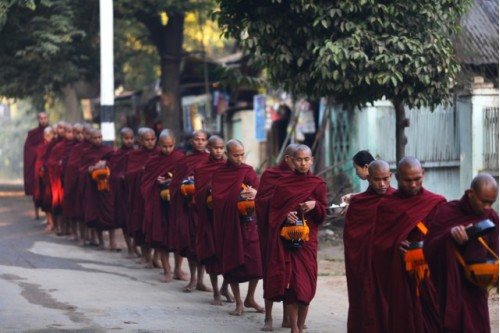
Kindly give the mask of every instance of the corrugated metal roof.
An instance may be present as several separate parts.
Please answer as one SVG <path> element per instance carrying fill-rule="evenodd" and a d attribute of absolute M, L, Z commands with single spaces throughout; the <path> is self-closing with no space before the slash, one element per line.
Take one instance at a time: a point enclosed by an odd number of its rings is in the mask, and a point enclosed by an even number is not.
<path fill-rule="evenodd" d="M 499 64 L 499 0 L 475 0 L 471 8 L 467 14 L 462 20 L 462 29 L 457 47 L 458 57 L 462 63 L 475 65 L 492 64 Z"/>

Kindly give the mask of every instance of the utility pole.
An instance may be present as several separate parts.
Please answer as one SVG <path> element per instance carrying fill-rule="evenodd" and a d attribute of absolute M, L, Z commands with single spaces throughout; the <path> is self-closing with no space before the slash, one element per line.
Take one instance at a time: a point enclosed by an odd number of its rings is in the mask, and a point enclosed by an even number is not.
<path fill-rule="evenodd" d="M 113 0 L 99 0 L 100 8 L 100 97 L 101 106 L 100 113 L 101 129 L 103 137 L 103 142 L 109 145 L 113 144 L 115 139 L 114 92 L 114 49 L 113 42 L 114 38 L 113 25 Z"/>

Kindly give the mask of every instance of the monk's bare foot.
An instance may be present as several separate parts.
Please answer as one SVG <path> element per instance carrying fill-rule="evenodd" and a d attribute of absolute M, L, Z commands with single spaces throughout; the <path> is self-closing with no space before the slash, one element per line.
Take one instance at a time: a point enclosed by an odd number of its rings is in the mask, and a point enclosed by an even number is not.
<path fill-rule="evenodd" d="M 196 288 L 196 290 L 208 292 L 212 292 L 212 289 L 208 287 L 202 283 L 197 283 Z"/>
<path fill-rule="evenodd" d="M 269 320 L 265 320 L 264 326 L 261 329 L 261 331 L 270 332 L 270 331 L 274 331 L 272 320 L 273 319 L 267 319 Z"/>
<path fill-rule="evenodd" d="M 168 275 L 164 275 L 164 279 L 163 277 L 160 281 L 162 283 L 168 283 L 172 281 L 173 279 L 172 275 L 170 274 Z"/>
<path fill-rule="evenodd" d="M 291 326 L 289 322 L 287 321 L 283 321 L 281 327 L 284 328 L 291 328 Z"/>
<path fill-rule="evenodd" d="M 185 272 L 181 271 L 175 271 L 173 277 L 176 280 L 187 281 L 189 280 L 188 276 Z"/>
<path fill-rule="evenodd" d="M 196 287 L 196 284 L 194 283 L 189 283 L 188 285 L 183 288 L 183 291 L 188 293 L 193 291 Z"/>
<path fill-rule="evenodd" d="M 163 268 L 160 261 L 155 261 L 154 259 L 153 264 L 152 262 L 154 268 Z"/>
<path fill-rule="evenodd" d="M 49 233 L 52 232 L 53 228 L 49 226 L 47 226 L 44 230 L 45 233 Z"/>
<path fill-rule="evenodd" d="M 244 312 L 244 308 L 242 306 L 238 306 L 238 304 L 235 309 L 236 310 L 234 310 L 228 313 L 231 315 L 236 316 L 242 316 Z"/>
<path fill-rule="evenodd" d="M 226 302 L 230 303 L 234 303 L 235 301 L 235 300 L 232 294 L 226 289 L 227 290 L 221 290 L 220 293 L 222 297 L 223 295 L 226 299 Z"/>
<path fill-rule="evenodd" d="M 143 266 L 147 269 L 152 269 L 153 267 L 153 263 L 151 262 L 147 262 L 145 266 Z"/>
<path fill-rule="evenodd" d="M 264 308 L 258 305 L 254 300 L 250 301 L 251 300 L 245 300 L 244 305 L 247 308 L 253 308 L 259 313 L 263 313 L 265 312 Z"/>
<path fill-rule="evenodd" d="M 222 300 L 220 296 L 221 295 L 216 295 L 218 296 L 214 296 L 214 300 L 211 303 L 212 305 L 221 306 L 223 305 Z"/>

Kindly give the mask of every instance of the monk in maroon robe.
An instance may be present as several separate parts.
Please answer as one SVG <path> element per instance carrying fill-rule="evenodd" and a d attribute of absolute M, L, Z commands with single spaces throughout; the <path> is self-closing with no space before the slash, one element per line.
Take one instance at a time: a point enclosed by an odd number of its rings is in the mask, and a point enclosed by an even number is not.
<path fill-rule="evenodd" d="M 52 212 L 53 212 L 57 236 L 60 236 L 64 234 L 63 225 L 62 206 L 64 198 L 63 183 L 63 178 L 64 168 L 63 161 L 65 158 L 65 154 L 69 156 L 69 151 L 74 145 L 73 125 L 64 123 L 64 139 L 54 146 L 47 162 L 47 170 L 49 175 L 52 197 Z"/>
<path fill-rule="evenodd" d="M 420 222 L 426 225 L 438 206 L 446 202 L 445 198 L 426 190 L 422 187 L 424 174 L 423 168 L 418 160 L 412 157 L 405 157 L 398 164 L 396 176 L 398 183 L 398 189 L 391 195 L 382 198 L 377 209 L 376 223 L 374 233 L 372 251 L 372 267 L 377 290 L 376 306 L 379 310 L 378 317 L 381 326 L 373 332 L 440 332 L 440 324 L 437 309 L 435 289 L 430 278 L 424 276 L 421 281 L 406 271 L 403 259 L 404 252 L 401 247 L 423 239 L 423 233 Z"/>
<path fill-rule="evenodd" d="M 134 133 L 132 129 L 124 127 L 120 130 L 121 146 L 118 150 L 113 153 L 108 163 L 110 170 L 110 176 L 109 183 L 113 196 L 112 204 L 114 213 L 114 224 L 117 228 L 121 228 L 127 247 L 129 257 L 133 257 L 134 252 L 130 237 L 126 229 L 126 214 L 128 205 L 125 184 L 125 175 L 127 154 L 134 150 Z M 119 248 L 114 244 L 110 244 L 111 250 L 119 251 Z"/>
<path fill-rule="evenodd" d="M 74 126 L 74 135 L 78 143 L 73 146 L 69 154 L 65 169 L 63 181 L 65 193 L 62 208 L 63 217 L 68 220 L 71 226 L 71 231 L 76 241 L 80 241 L 80 245 L 84 245 L 84 234 L 82 231 L 84 225 L 80 217 L 78 208 L 82 192 L 80 191 L 79 176 L 80 161 L 86 150 L 91 146 L 90 141 L 90 126 L 86 125 L 82 126 Z M 80 230 L 80 234 L 79 236 L 78 230 Z"/>
<path fill-rule="evenodd" d="M 170 244 L 173 244 L 176 254 L 188 259 L 190 274 L 189 284 L 185 286 L 184 291 L 189 292 L 195 289 L 203 291 L 211 291 L 204 284 L 203 280 L 204 274 L 204 267 L 200 264 L 196 255 L 195 240 L 198 221 L 197 213 L 193 205 L 192 196 L 186 197 L 181 190 L 182 182 L 189 179 L 192 180 L 195 168 L 208 163 L 209 155 L 206 149 L 208 141 L 208 134 L 201 130 L 193 132 L 192 137 L 190 141 L 194 151 L 177 162 L 170 186 L 171 196 L 170 224 L 168 234 Z M 180 267 L 176 267 L 173 272 L 176 277 L 178 274 Z M 178 260 L 176 266 L 181 261 Z"/>
<path fill-rule="evenodd" d="M 44 129 L 48 124 L 48 115 L 44 112 L 39 112 L 37 118 L 38 122 L 38 126 L 28 132 L 24 145 L 23 156 L 23 169 L 24 187 L 25 195 L 34 195 L 35 185 L 38 181 L 38 177 L 33 178 L 36 172 L 35 168 L 36 154 L 37 147 L 43 142 Z M 38 208 L 35 204 L 35 218 L 39 219 Z"/>
<path fill-rule="evenodd" d="M 46 214 L 48 223 L 45 231 L 51 231 L 53 226 L 53 220 L 51 210 L 51 206 L 50 193 L 50 185 L 47 172 L 46 173 L 45 164 L 50 152 L 51 147 L 50 143 L 53 139 L 54 135 L 52 127 L 48 126 L 44 130 L 44 135 L 42 143 L 39 144 L 36 150 L 36 158 L 34 168 L 34 176 L 36 180 L 33 197 L 35 206 L 41 208 Z"/>
<path fill-rule="evenodd" d="M 389 195 L 394 192 L 394 188 L 390 187 L 391 172 L 388 163 L 379 159 L 369 163 L 367 179 L 370 184 L 366 191 L 352 196 L 346 216 L 343 235 L 344 243 L 345 263 L 349 302 L 347 328 L 350 333 L 376 332 L 378 325 L 377 309 L 373 301 L 376 291 L 376 286 L 371 278 L 371 248 L 373 240 L 373 232 L 375 225 L 377 208 L 380 201 L 385 195 Z"/>
<path fill-rule="evenodd" d="M 321 178 L 313 175 L 309 172 L 313 162 L 312 154 L 310 148 L 304 145 L 298 145 L 294 150 L 292 159 L 295 172 L 291 175 L 281 178 L 274 191 L 269 214 L 269 224 L 268 235 L 266 281 L 264 292 L 265 299 L 276 301 L 284 300 L 291 327 L 291 332 L 303 332 L 309 305 L 315 295 L 318 269 L 317 264 L 317 237 L 319 226 L 324 220 L 326 213 L 326 182 Z M 298 247 L 291 249 L 280 234 L 284 224 L 295 225 L 300 221 L 306 221 L 309 228 L 309 239 L 297 241 Z"/>
<path fill-rule="evenodd" d="M 84 217 L 84 222 L 88 228 L 94 229 L 97 234 L 99 247 L 104 248 L 103 230 L 111 230 L 115 229 L 113 217 L 114 213 L 110 204 L 113 198 L 112 194 L 109 189 L 99 190 L 96 181 L 92 179 L 91 175 L 94 170 L 104 168 L 107 162 L 110 158 L 113 152 L 113 148 L 108 146 L 103 145 L 101 131 L 94 128 L 91 132 L 91 146 L 86 150 L 84 155 L 81 160 L 81 172 L 86 173 L 85 180 L 85 189 L 83 197 Z M 110 242 L 114 241 L 113 236 L 110 236 Z"/>
<path fill-rule="evenodd" d="M 440 315 L 443 325 L 443 332 L 479 332 L 486 333 L 490 332 L 490 325 L 488 305 L 488 292 L 468 280 L 465 276 L 462 267 L 457 259 L 455 251 L 459 251 L 465 262 L 475 261 L 480 262 L 487 260 L 498 260 L 498 214 L 491 208 L 498 196 L 498 186 L 494 178 L 486 174 L 480 174 L 472 180 L 471 188 L 467 190 L 461 199 L 447 203 L 440 207 L 430 225 L 429 231 L 424 244 L 424 251 L 438 295 L 440 310 Z M 495 252 L 496 258 L 479 242 L 477 238 L 469 239 L 466 232 L 466 227 L 486 219 L 492 221 L 496 227 L 482 237 L 487 245 Z"/>
<path fill-rule="evenodd" d="M 269 225 L 269 211 L 271 204 L 271 199 L 275 188 L 281 178 L 293 173 L 293 167 L 292 156 L 297 144 L 290 144 L 285 150 L 283 159 L 280 163 L 265 170 L 260 179 L 259 190 L 255 198 L 255 208 L 260 242 L 262 263 L 264 289 L 266 282 L 267 254 L 268 237 L 267 233 Z M 265 299 L 265 322 L 262 331 L 273 331 L 273 322 L 272 315 L 273 301 Z M 282 327 L 290 327 L 289 319 L 286 315 L 285 303 L 283 306 L 283 318 Z"/>
<path fill-rule="evenodd" d="M 246 210 L 246 216 L 241 216 L 238 207 L 238 201 L 254 200 L 259 183 L 255 172 L 251 166 L 243 163 L 244 149 L 242 142 L 233 139 L 226 142 L 226 150 L 227 162 L 214 172 L 212 180 L 212 190 L 216 243 L 216 254 L 221 266 L 221 270 L 224 277 L 230 284 L 236 303 L 236 309 L 229 314 L 239 316 L 243 314 L 245 307 L 251 307 L 262 313 L 264 309 L 257 304 L 254 297 L 258 281 L 262 276 L 262 266 L 258 234 L 254 214 L 250 211 Z M 243 303 L 241 298 L 239 283 L 249 281 L 248 293 Z"/>
<path fill-rule="evenodd" d="M 149 128 L 142 128 L 138 131 L 141 148 L 132 151 L 127 154 L 125 178 L 127 197 L 127 212 L 126 229 L 133 241 L 134 247 L 144 245 L 143 221 L 144 215 L 144 199 L 141 192 L 141 182 L 145 164 L 148 159 L 153 155 L 158 153 L 156 145 L 156 136 L 154 131 Z M 143 248 L 142 254 L 148 269 L 153 267 L 150 257 L 150 254 Z"/>
<path fill-rule="evenodd" d="M 165 129 L 159 134 L 159 153 L 150 157 L 146 163 L 142 177 L 141 186 L 142 195 L 144 199 L 144 217 L 143 232 L 145 237 L 145 241 L 146 252 L 152 248 L 159 253 L 164 273 L 164 277 L 162 282 L 171 282 L 172 276 L 169 260 L 169 251 L 171 247 L 165 240 L 167 237 L 167 227 L 170 221 L 169 210 L 170 206 L 168 202 L 162 200 L 161 195 L 161 185 L 170 183 L 171 178 L 168 174 L 173 174 L 175 165 L 184 155 L 181 151 L 175 149 L 176 138 L 172 131 Z"/>
<path fill-rule="evenodd" d="M 195 202 L 198 219 L 196 238 L 196 254 L 200 264 L 204 265 L 206 270 L 210 277 L 214 299 L 212 305 L 222 305 L 222 301 L 221 296 L 225 296 L 228 301 L 234 301 L 228 293 L 228 283 L 224 280 L 220 289 L 218 285 L 218 275 L 223 274 L 216 256 L 215 233 L 213 215 L 213 207 L 207 205 L 207 199 L 211 194 L 211 182 L 213 173 L 225 163 L 223 158 L 224 154 L 224 143 L 223 139 L 214 135 L 208 139 L 208 150 L 210 154 L 207 164 L 197 167 L 194 171 L 195 187 L 196 191 L 195 196 Z"/>

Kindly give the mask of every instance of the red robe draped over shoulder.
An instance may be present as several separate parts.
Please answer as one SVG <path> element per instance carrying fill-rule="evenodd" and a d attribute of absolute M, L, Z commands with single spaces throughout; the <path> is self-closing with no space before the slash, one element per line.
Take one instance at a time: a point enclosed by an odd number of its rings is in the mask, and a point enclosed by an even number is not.
<path fill-rule="evenodd" d="M 127 214 L 127 202 L 128 198 L 125 186 L 125 175 L 127 154 L 135 149 L 132 147 L 125 147 L 123 146 L 112 154 L 108 163 L 110 170 L 110 175 L 109 184 L 113 195 L 114 225 L 119 228 L 124 228 Z"/>
<path fill-rule="evenodd" d="M 205 264 L 206 272 L 220 274 L 221 272 L 220 266 L 216 256 L 215 234 L 214 229 L 213 210 L 208 207 L 206 201 L 208 195 L 211 190 L 212 174 L 219 168 L 226 163 L 223 159 L 217 160 L 211 156 L 206 164 L 199 167 L 194 170 L 195 186 L 195 202 L 198 215 L 198 223 L 196 237 L 196 256 L 200 263 Z"/>
<path fill-rule="evenodd" d="M 433 214 L 438 206 L 446 202 L 445 198 L 422 188 L 421 192 L 414 196 L 406 196 L 398 190 L 391 195 L 382 198 L 377 209 L 376 224 L 374 231 L 372 265 L 375 282 L 378 286 L 377 299 L 379 311 L 380 330 L 384 332 L 440 332 L 440 325 L 435 290 L 431 280 L 427 278 L 419 284 L 420 298 L 417 294 L 417 284 L 415 279 L 406 272 L 400 248 L 401 242 L 405 240 L 414 241 L 422 240 L 422 236 L 416 227 L 419 221 L 426 222 Z"/>
<path fill-rule="evenodd" d="M 263 283 L 266 284 L 267 253 L 267 245 L 268 239 L 267 235 L 269 226 L 269 212 L 273 193 L 276 186 L 282 177 L 293 174 L 293 171 L 288 166 L 284 160 L 282 162 L 265 170 L 260 179 L 259 190 L 255 198 L 256 217 L 258 226 L 259 237 L 261 249 L 262 266 L 263 272 Z"/>
<path fill-rule="evenodd" d="M 57 144 L 62 141 L 59 139 L 52 139 L 48 144 L 40 167 L 44 170 L 42 179 L 43 177 L 44 190 L 40 193 L 42 197 L 41 198 L 41 204 L 42 209 L 46 212 L 53 212 L 52 207 L 52 191 L 51 186 L 50 175 L 48 171 L 48 164 L 52 151 Z"/>
<path fill-rule="evenodd" d="M 294 173 L 281 179 L 275 189 L 271 201 L 269 220 L 267 256 L 266 283 L 264 287 L 264 298 L 269 300 L 291 302 L 300 302 L 308 305 L 315 295 L 316 289 L 318 268 L 317 261 L 317 237 L 319 226 L 324 220 L 326 213 L 326 192 L 326 183 L 322 178 L 315 176 L 311 173 L 306 174 Z M 286 249 L 280 233 L 282 225 L 286 222 L 287 215 L 292 211 L 297 211 L 299 204 L 311 200 L 316 201 L 315 209 L 303 215 L 310 229 L 309 236 L 309 241 L 302 242 L 302 247 L 295 250 Z"/>
<path fill-rule="evenodd" d="M 63 160 L 65 152 L 67 152 L 67 148 L 73 146 L 73 140 L 68 141 L 64 139 L 56 144 L 52 150 L 50 155 L 46 163 L 49 176 L 52 198 L 52 211 L 57 214 L 62 212 L 62 206 L 64 197 L 63 188 L 63 181 L 62 177 L 63 173 Z"/>
<path fill-rule="evenodd" d="M 48 175 L 46 174 L 45 165 L 46 159 L 47 161 L 50 146 L 49 142 L 44 141 L 40 144 L 39 144 L 36 150 L 36 158 L 34 166 L 33 176 L 36 180 L 34 188 L 33 199 L 36 206 L 41 208 L 44 212 L 50 212 L 51 207 L 50 202 L 43 203 L 47 190 L 50 198 L 50 190 L 48 181 Z"/>
<path fill-rule="evenodd" d="M 180 193 L 180 187 L 183 180 L 194 175 L 195 168 L 206 163 L 210 155 L 206 152 L 193 151 L 193 153 L 185 156 L 177 162 L 171 183 L 170 188 L 171 199 L 170 222 L 168 233 L 169 239 L 169 244 L 173 245 L 176 253 L 182 256 L 197 260 L 196 255 L 195 244 L 196 230 L 198 221 L 197 217 L 197 213 L 194 207 L 187 205 L 186 198 Z"/>
<path fill-rule="evenodd" d="M 43 134 L 45 127 L 39 125 L 39 126 L 29 131 L 28 131 L 26 139 L 24 144 L 23 155 L 23 169 L 24 187 L 25 195 L 33 195 L 35 188 L 35 184 L 38 180 L 38 177 L 34 178 L 35 172 L 36 151 L 38 146 L 43 142 Z"/>
<path fill-rule="evenodd" d="M 351 200 L 346 214 L 343 234 L 345 259 L 346 277 L 348 290 L 349 306 L 347 326 L 350 333 L 376 332 L 379 326 L 377 314 L 377 305 L 374 301 L 374 297 L 376 290 L 376 286 L 372 278 L 371 267 L 371 256 L 373 237 L 373 233 L 376 221 L 377 208 L 380 201 L 384 196 L 392 194 L 396 189 L 390 187 L 385 194 L 379 194 L 370 187 L 366 191 L 362 193 L 354 195 Z"/>
<path fill-rule="evenodd" d="M 169 204 L 161 199 L 160 194 L 161 190 L 156 178 L 160 176 L 167 177 L 168 172 L 173 173 L 176 164 L 184 155 L 180 150 L 174 150 L 171 154 L 167 155 L 160 153 L 154 155 L 149 158 L 145 166 L 141 182 L 141 189 L 144 200 L 144 218 L 143 231 L 145 239 L 145 243 L 150 245 L 155 248 L 159 247 L 170 251 L 169 245 L 164 241 L 167 239 L 167 228 L 169 221 Z"/>
<path fill-rule="evenodd" d="M 146 149 L 142 147 L 127 154 L 127 166 L 125 176 L 128 206 L 127 209 L 128 215 L 127 213 L 126 229 L 129 235 L 133 237 L 136 245 L 142 245 L 144 241 L 144 236 L 142 228 L 144 215 L 144 199 L 141 190 L 141 182 L 145 164 L 150 157 L 160 152 L 157 148 L 151 149 Z"/>
<path fill-rule="evenodd" d="M 69 155 L 64 174 L 63 183 L 65 192 L 62 209 L 63 217 L 70 219 L 74 219 L 78 218 L 78 199 L 83 193 L 79 193 L 79 173 L 80 161 L 83 155 L 83 152 L 90 147 L 90 143 L 86 142 L 82 142 L 74 145 Z"/>
<path fill-rule="evenodd" d="M 477 239 L 470 240 L 462 245 L 457 245 L 450 234 L 451 228 L 461 225 L 465 226 L 476 223 L 485 219 L 489 219 L 497 225 L 495 229 L 482 237 L 498 256 L 498 245 L 499 221 L 497 213 L 492 209 L 479 216 L 474 214 L 466 193 L 461 199 L 440 206 L 434 218 L 430 224 L 429 231 L 424 244 L 424 252 L 427 259 L 431 274 L 438 296 L 441 317 L 444 332 L 481 333 L 490 333 L 490 325 L 487 294 L 482 290 L 467 280 L 455 255 L 455 250 L 459 249 L 465 261 L 480 261 L 493 258 Z"/>
<path fill-rule="evenodd" d="M 262 277 L 262 266 L 257 226 L 255 220 L 248 222 L 240 221 L 237 205 L 242 188 L 242 184 L 258 189 L 259 184 L 256 173 L 251 166 L 243 163 L 239 166 L 227 162 L 214 172 L 212 180 L 212 193 L 214 209 L 214 219 L 216 247 L 216 254 L 219 261 L 222 274 L 228 283 L 237 282 L 244 282 Z"/>
<path fill-rule="evenodd" d="M 113 152 L 113 148 L 108 146 L 96 146 L 92 145 L 85 153 L 81 160 L 81 172 L 85 174 L 84 180 L 85 182 L 85 188 L 83 197 L 84 217 L 84 222 L 90 227 L 94 227 L 98 229 L 105 230 L 115 229 L 112 207 L 109 203 L 113 201 L 112 191 L 98 191 L 96 182 L 92 179 L 91 175 L 88 171 L 88 168 L 93 165 L 102 160 L 108 161 Z"/>

